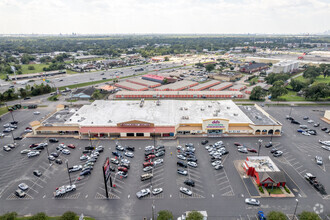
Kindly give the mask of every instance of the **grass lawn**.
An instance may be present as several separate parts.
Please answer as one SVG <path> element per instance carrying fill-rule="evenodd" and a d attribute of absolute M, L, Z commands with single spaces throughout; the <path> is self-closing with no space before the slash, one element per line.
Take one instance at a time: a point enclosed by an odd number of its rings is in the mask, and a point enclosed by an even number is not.
<path fill-rule="evenodd" d="M 66 69 L 67 74 L 74 74 L 79 73 L 68 69 Z"/>
<path fill-rule="evenodd" d="M 312 84 L 321 83 L 330 83 L 330 77 L 328 77 L 324 78 L 323 75 L 321 75 L 315 78 L 315 82 Z M 303 82 L 307 82 L 309 80 L 307 79 L 306 79 L 302 76 L 298 76 L 300 77 L 294 78 L 296 79 Z"/>
<path fill-rule="evenodd" d="M 22 72 L 23 74 L 27 74 L 36 73 L 43 72 L 43 68 L 46 67 L 50 66 L 46 64 L 24 64 L 20 66 L 22 66 Z M 28 66 L 34 66 L 35 69 L 33 70 L 28 70 Z"/>
<path fill-rule="evenodd" d="M 8 112 L 7 107 L 1 107 L 0 110 L 0 116 Z"/>
<path fill-rule="evenodd" d="M 271 188 L 266 188 L 268 192 L 268 193 L 275 194 L 283 194 L 282 190 L 278 187 L 274 187 L 273 189 Z"/>
<path fill-rule="evenodd" d="M 303 97 L 297 96 L 296 92 L 294 91 L 288 91 L 288 93 L 287 94 L 280 97 L 279 96 L 279 100 L 283 100 L 281 99 L 288 101 L 305 101 L 305 98 Z"/>

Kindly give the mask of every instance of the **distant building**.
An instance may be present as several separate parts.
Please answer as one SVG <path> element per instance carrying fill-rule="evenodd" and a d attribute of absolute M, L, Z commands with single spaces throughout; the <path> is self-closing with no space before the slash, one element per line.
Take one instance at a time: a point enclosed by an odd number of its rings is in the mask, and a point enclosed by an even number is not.
<path fill-rule="evenodd" d="M 277 187 L 282 186 L 284 187 L 286 183 L 286 179 L 283 171 L 281 171 L 271 159 L 269 156 L 248 156 L 243 164 L 243 168 L 248 176 L 252 177 L 254 179 L 258 186 L 262 186 L 267 187 L 275 186 Z"/>
<path fill-rule="evenodd" d="M 323 118 L 321 118 L 322 120 L 329 124 L 330 124 L 330 110 L 326 110 Z"/>
<path fill-rule="evenodd" d="M 72 98 L 75 99 L 81 99 L 86 100 L 91 99 L 93 92 L 94 94 L 95 88 L 93 87 L 89 87 L 87 88 L 80 88 L 73 92 L 72 94 Z"/>
<path fill-rule="evenodd" d="M 260 71 L 269 69 L 269 65 L 266 63 L 250 63 L 246 65 L 245 65 L 240 68 L 240 71 L 246 73 L 252 73 Z"/>
<path fill-rule="evenodd" d="M 177 80 L 170 77 L 158 76 L 160 75 L 145 74 L 147 75 L 143 75 L 142 78 L 142 79 L 156 82 L 163 84 L 166 80 L 169 83 L 174 82 Z"/>
<path fill-rule="evenodd" d="M 295 61 L 283 61 L 278 63 L 277 63 L 273 65 L 273 71 L 271 72 L 278 73 L 291 73 L 297 70 L 299 66 L 299 62 Z"/>

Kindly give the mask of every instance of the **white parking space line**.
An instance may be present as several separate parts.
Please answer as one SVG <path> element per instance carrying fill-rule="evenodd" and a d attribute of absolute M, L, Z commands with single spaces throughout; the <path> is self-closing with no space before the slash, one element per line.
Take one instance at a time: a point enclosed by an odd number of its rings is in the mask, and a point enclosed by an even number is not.
<path fill-rule="evenodd" d="M 219 186 L 225 183 L 229 183 L 229 180 L 227 180 L 218 184 Z"/>
<path fill-rule="evenodd" d="M 226 186 L 219 189 L 221 191 L 224 189 L 232 187 L 229 185 Z"/>
<path fill-rule="evenodd" d="M 293 167 L 297 170 L 303 168 L 303 165 L 301 165 L 297 167 Z"/>

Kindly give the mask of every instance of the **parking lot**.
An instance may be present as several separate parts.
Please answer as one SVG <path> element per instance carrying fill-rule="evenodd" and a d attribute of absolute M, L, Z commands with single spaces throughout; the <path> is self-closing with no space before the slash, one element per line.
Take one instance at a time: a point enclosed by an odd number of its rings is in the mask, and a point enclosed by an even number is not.
<path fill-rule="evenodd" d="M 18 141 L 21 145 L 7 152 L 0 149 L 1 166 L 0 171 L 0 213 L 15 210 L 20 214 L 24 214 L 47 210 L 48 214 L 57 214 L 69 210 L 103 219 L 112 216 L 118 219 L 140 219 L 151 216 L 151 205 L 155 204 L 156 210 L 169 209 L 177 216 L 188 210 L 194 209 L 201 210 L 207 210 L 211 219 L 245 219 L 253 219 L 257 211 L 261 209 L 266 212 L 276 209 L 287 214 L 294 213 L 295 198 L 260 198 L 261 204 L 259 208 L 249 206 L 244 203 L 244 199 L 251 196 L 234 165 L 234 161 L 245 159 L 247 155 L 257 155 L 251 152 L 245 154 L 238 152 L 234 142 L 239 142 L 247 146 L 258 150 L 258 137 L 243 138 L 208 138 L 210 145 L 221 139 L 230 153 L 222 157 L 223 169 L 216 170 L 212 167 L 208 152 L 201 143 L 202 138 L 183 138 L 163 140 L 156 139 L 156 145 L 164 145 L 166 150 L 163 163 L 152 170 L 153 178 L 145 181 L 140 181 L 140 177 L 143 173 L 144 147 L 154 144 L 154 140 L 93 140 L 92 145 L 97 146 L 102 145 L 105 151 L 100 154 L 91 175 L 79 178 L 79 172 L 70 173 L 71 182 L 77 186 L 77 190 L 56 198 L 53 194 L 56 188 L 70 183 L 66 165 L 66 160 L 69 166 L 84 164 L 79 158 L 82 154 L 82 150 L 91 143 L 87 140 L 80 140 L 69 138 L 60 138 L 58 143 L 49 143 L 48 149 L 49 153 L 53 152 L 59 143 L 69 144 L 74 144 L 77 149 L 70 149 L 71 155 L 60 154 L 63 164 L 49 163 L 46 150 L 41 151 L 40 155 L 32 158 L 22 155 L 20 151 L 27 148 L 31 144 L 49 140 L 38 138 L 28 138 Z M 329 213 L 329 196 L 318 193 L 303 177 L 306 172 L 313 173 L 330 193 L 329 174 L 330 164 L 328 151 L 321 148 L 318 139 L 329 140 L 329 135 L 322 132 L 319 128 L 326 126 L 319 118 L 323 113 L 314 111 L 315 107 L 294 107 L 291 116 L 303 123 L 302 115 L 307 115 L 315 121 L 321 122 L 321 126 L 315 129 L 319 133 L 315 136 L 304 136 L 297 132 L 298 126 L 291 123 L 284 118 L 290 111 L 290 107 L 270 107 L 267 111 L 282 122 L 284 132 L 282 137 L 272 137 L 273 145 L 279 150 L 284 152 L 283 156 L 275 158 L 271 155 L 270 148 L 261 147 L 260 155 L 269 155 L 286 174 L 287 184 L 299 200 L 298 212 L 305 210 L 312 211 L 316 204 L 322 204 L 324 213 Z M 101 169 L 106 157 L 114 158 L 112 154 L 115 149 L 116 143 L 122 146 L 135 146 L 134 158 L 124 157 L 132 162 L 126 178 L 121 178 L 115 173 L 111 174 L 114 187 L 109 190 L 109 200 L 106 200 L 103 176 Z M 187 167 L 188 175 L 184 176 L 177 173 L 177 146 L 192 142 L 196 149 L 195 155 L 198 160 L 198 168 Z M 163 192 L 157 195 L 149 195 L 140 199 L 136 198 L 136 193 L 145 188 L 162 188 Z M 14 195 L 18 185 L 23 182 L 29 186 L 26 197 L 20 198 Z M 21 132 L 26 127 L 29 120 L 17 114 L 19 125 L 17 132 Z M 193 192 L 192 196 L 185 195 L 178 190 L 182 186 L 186 187 Z M 316 164 L 314 159 L 316 155 L 323 156 L 324 165 L 320 166 Z M 0 140 L 2 145 L 12 143 L 10 135 Z M 195 182 L 195 187 L 186 186 L 183 182 L 189 178 Z M 35 177 L 32 172 L 37 169 L 42 172 L 42 177 Z M 1 126 L 11 120 L 7 114 L 1 122 Z M 270 137 L 262 137 L 263 144 L 270 142 Z M 42 112 L 41 116 L 30 116 L 41 118 L 47 112 Z M 27 114 L 33 115 L 33 111 L 26 110 Z"/>

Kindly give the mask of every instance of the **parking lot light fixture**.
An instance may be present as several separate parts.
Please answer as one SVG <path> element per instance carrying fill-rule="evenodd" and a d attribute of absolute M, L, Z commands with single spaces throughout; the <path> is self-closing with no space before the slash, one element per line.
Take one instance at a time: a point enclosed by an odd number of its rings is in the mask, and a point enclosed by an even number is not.
<path fill-rule="evenodd" d="M 262 141 L 260 138 L 259 141 L 258 139 L 259 145 L 258 155 L 259 157 L 260 153 Z"/>
<path fill-rule="evenodd" d="M 51 164 L 51 160 L 50 162 L 49 154 L 48 147 L 45 147 L 46 149 L 49 162 L 50 166 Z"/>
<path fill-rule="evenodd" d="M 297 198 L 296 201 L 296 205 L 292 219 L 293 220 L 294 220 L 296 213 L 299 201 L 298 200 Z"/>
<path fill-rule="evenodd" d="M 67 170 L 68 174 L 70 183 L 71 186 L 72 184 L 69 170 L 68 161 L 67 159 L 66 161 Z"/>

